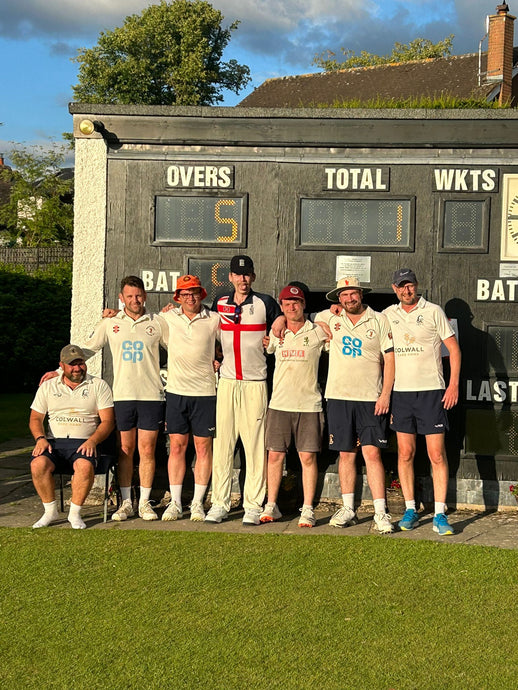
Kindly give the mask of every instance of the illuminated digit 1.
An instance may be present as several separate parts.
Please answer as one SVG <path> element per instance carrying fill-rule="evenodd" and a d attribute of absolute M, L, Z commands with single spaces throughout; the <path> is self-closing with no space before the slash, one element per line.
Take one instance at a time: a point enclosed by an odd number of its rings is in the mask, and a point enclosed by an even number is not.
<path fill-rule="evenodd" d="M 397 233 L 396 231 L 397 240 L 399 243 L 402 239 L 402 218 L 403 214 L 402 205 L 398 205 L 397 208 Z"/>
<path fill-rule="evenodd" d="M 211 281 L 213 285 L 218 286 L 222 286 L 223 282 L 217 280 L 217 272 L 220 267 L 220 263 L 215 263 L 211 268 Z"/>
<path fill-rule="evenodd" d="M 216 202 L 215 207 L 215 218 L 218 223 L 227 224 L 232 225 L 232 234 L 229 236 L 218 236 L 216 241 L 225 242 L 232 242 L 236 240 L 238 235 L 238 225 L 236 220 L 231 218 L 222 218 L 220 215 L 220 207 L 224 205 L 229 206 L 235 206 L 235 201 L 231 199 L 221 199 Z"/>

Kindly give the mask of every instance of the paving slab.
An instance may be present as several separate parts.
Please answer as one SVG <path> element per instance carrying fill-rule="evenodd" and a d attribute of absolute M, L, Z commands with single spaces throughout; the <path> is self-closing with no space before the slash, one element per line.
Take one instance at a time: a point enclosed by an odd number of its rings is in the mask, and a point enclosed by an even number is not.
<path fill-rule="evenodd" d="M 187 510 L 181 520 L 169 522 L 145 521 L 137 517 L 119 523 L 110 520 L 110 516 L 116 506 L 110 506 L 108 523 L 103 523 L 103 505 L 88 505 L 83 508 L 82 515 L 88 528 L 104 530 L 123 530 L 134 529 L 172 532 L 207 532 L 212 533 L 297 535 L 302 538 L 311 538 L 326 535 L 338 538 L 348 538 L 372 534 L 372 509 L 364 505 L 358 510 L 359 524 L 344 528 L 332 528 L 328 522 L 337 505 L 321 503 L 315 510 L 317 525 L 312 529 L 298 527 L 298 513 L 284 516 L 281 520 L 259 526 L 246 526 L 242 524 L 243 510 L 237 507 L 231 511 L 228 519 L 219 524 L 203 522 L 190 522 Z M 440 536 L 432 531 L 433 513 L 421 513 L 420 524 L 415 530 L 403 532 L 397 531 L 390 535 L 375 534 L 376 538 L 384 539 L 427 540 L 445 543 L 490 546 L 518 550 L 518 505 L 516 511 L 494 512 L 480 512 L 468 510 L 457 510 L 449 513 L 449 520 L 456 533 L 450 536 Z M 17 439 L 0 446 L 0 527 L 30 527 L 42 514 L 41 503 L 33 487 L 29 471 L 30 453 L 33 446 L 30 439 Z M 71 529 L 64 512 L 61 520 L 53 524 L 51 529 Z M 394 524 L 400 518 L 401 514 L 393 514 Z M 65 499 L 69 496 L 70 488 L 65 488 Z M 163 508 L 158 508 L 157 513 L 161 515 Z"/>

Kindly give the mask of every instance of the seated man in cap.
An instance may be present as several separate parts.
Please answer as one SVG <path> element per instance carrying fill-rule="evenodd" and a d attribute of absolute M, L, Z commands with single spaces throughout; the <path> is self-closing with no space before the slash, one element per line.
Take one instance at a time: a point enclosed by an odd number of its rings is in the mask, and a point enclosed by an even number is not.
<path fill-rule="evenodd" d="M 373 529 L 382 534 L 390 533 L 394 530 L 390 517 L 386 512 L 385 489 L 385 474 L 379 449 L 387 447 L 387 416 L 394 377 L 394 351 L 389 323 L 386 317 L 362 303 L 363 294 L 369 288 L 362 288 L 356 276 L 339 279 L 336 288 L 327 294 L 327 299 L 333 303 L 339 303 L 343 309 L 338 315 L 327 309 L 316 315 L 315 322 L 324 322 L 331 330 L 329 369 L 325 393 L 329 428 L 329 449 L 339 451 L 339 476 L 343 503 L 343 507 L 334 514 L 330 520 L 332 526 L 343 527 L 356 521 L 354 506 L 354 494 L 356 478 L 356 453 L 360 443 L 367 470 L 367 478 L 373 500 L 375 511 Z"/>
<path fill-rule="evenodd" d="M 453 330 L 441 307 L 418 296 L 418 284 L 415 272 L 407 268 L 400 268 L 394 273 L 392 287 L 400 302 L 383 310 L 390 323 L 394 338 L 396 370 L 392 403 L 391 428 L 397 433 L 398 453 L 398 470 L 407 509 L 398 526 L 403 530 L 411 530 L 418 525 L 419 517 L 416 508 L 414 489 L 414 461 L 417 434 L 424 435 L 429 458 L 433 468 L 433 481 L 435 504 L 435 515 L 433 519 L 433 530 L 441 535 L 450 535 L 454 533 L 445 513 L 449 470 L 445 447 L 445 433 L 448 428 L 447 411 L 458 403 L 461 352 Z M 447 348 L 450 358 L 450 379 L 447 388 L 444 380 L 441 356 L 441 343 Z"/>
<path fill-rule="evenodd" d="M 304 500 L 298 527 L 314 527 L 313 503 L 318 475 L 317 454 L 321 449 L 323 425 L 322 398 L 318 382 L 318 368 L 320 355 L 327 337 L 323 329 L 304 318 L 305 298 L 301 288 L 290 284 L 280 292 L 279 301 L 286 320 L 286 328 L 282 338 L 278 338 L 270 331 L 267 353 L 275 353 L 275 366 L 272 396 L 269 404 L 266 423 L 266 446 L 268 450 L 268 500 L 260 517 L 262 523 L 271 522 L 282 517 L 276 503 L 282 477 L 283 463 L 293 435 L 301 463 Z"/>
<path fill-rule="evenodd" d="M 194 496 L 190 508 L 192 521 L 203 521 L 205 517 L 203 502 L 212 471 L 212 449 L 216 423 L 216 380 L 214 368 L 215 346 L 220 330 L 220 320 L 217 314 L 207 309 L 201 302 L 208 295 L 197 276 L 185 275 L 178 279 L 174 299 L 180 306 L 162 313 L 159 318 L 165 323 L 164 333 L 168 346 L 168 369 L 166 389 L 166 428 L 170 441 L 170 450 L 168 467 L 171 501 L 162 516 L 162 520 L 169 521 L 179 519 L 183 514 L 181 501 L 182 487 L 186 469 L 186 452 L 191 430 L 196 453 Z"/>
<path fill-rule="evenodd" d="M 61 349 L 60 360 L 61 375 L 50 379 L 40 386 L 32 403 L 29 426 L 36 444 L 32 453 L 31 472 L 34 485 L 43 503 L 44 514 L 32 527 L 37 528 L 48 526 L 59 517 L 55 496 L 55 486 L 53 474 L 56 470 L 62 469 L 73 473 L 72 492 L 68 521 L 74 529 L 84 529 L 86 525 L 81 517 L 81 508 L 93 484 L 98 445 L 108 437 L 114 427 L 113 399 L 108 383 L 99 378 L 88 375 L 83 351 L 75 345 L 70 344 Z M 44 420 L 48 414 L 48 434 L 44 428 Z"/>
<path fill-rule="evenodd" d="M 135 450 L 138 446 L 140 479 L 138 513 L 144 521 L 158 520 L 150 499 L 155 471 L 155 454 L 157 441 L 164 414 L 164 391 L 160 375 L 159 346 L 166 347 L 161 328 L 162 322 L 157 316 L 146 312 L 146 293 L 141 278 L 129 274 L 121 280 L 119 300 L 124 305 L 122 311 L 107 309 L 84 344 L 84 352 L 87 358 L 106 346 L 110 348 L 113 364 L 113 389 L 116 424 L 120 439 L 120 448 L 117 470 L 122 502 L 120 506 L 112 515 L 113 521 L 124 521 L 134 515 L 131 493 Z M 42 380 L 55 376 L 55 372 L 48 372 Z"/>

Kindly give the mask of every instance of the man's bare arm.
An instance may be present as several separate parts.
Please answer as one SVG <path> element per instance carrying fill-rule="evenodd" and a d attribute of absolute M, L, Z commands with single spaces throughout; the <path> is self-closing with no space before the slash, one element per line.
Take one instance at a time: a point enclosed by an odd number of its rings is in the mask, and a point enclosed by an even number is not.
<path fill-rule="evenodd" d="M 44 420 L 46 415 L 33 410 L 31 410 L 29 422 L 29 428 L 35 440 L 35 446 L 32 452 L 32 456 L 37 457 L 47 450 L 52 451 L 51 443 L 47 440 L 44 425 Z"/>
<path fill-rule="evenodd" d="M 100 423 L 92 435 L 78 447 L 77 452 L 80 452 L 84 454 L 88 457 L 92 457 L 96 455 L 96 451 L 97 445 L 106 439 L 113 430 L 115 426 L 114 413 L 114 408 L 110 407 L 98 411 Z"/>
<path fill-rule="evenodd" d="M 395 360 L 394 351 L 383 353 L 383 384 L 381 393 L 375 405 L 375 414 L 378 415 L 387 414 L 390 406 L 390 398 L 394 382 L 395 372 Z"/>
<path fill-rule="evenodd" d="M 459 383 L 461 359 L 461 352 L 455 335 L 453 335 L 443 341 L 449 353 L 450 367 L 450 377 L 449 384 L 445 391 L 444 395 L 442 399 L 445 409 L 449 410 L 457 404 L 459 396 Z"/>

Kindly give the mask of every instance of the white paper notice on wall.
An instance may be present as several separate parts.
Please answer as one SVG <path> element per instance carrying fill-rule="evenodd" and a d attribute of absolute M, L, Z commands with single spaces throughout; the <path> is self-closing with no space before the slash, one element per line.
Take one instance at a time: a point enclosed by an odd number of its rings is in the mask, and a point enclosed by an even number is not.
<path fill-rule="evenodd" d="M 357 277 L 361 283 L 370 283 L 371 277 L 371 256 L 336 256 L 336 273 L 335 278 L 337 282 L 341 278 L 351 276 Z"/>
<path fill-rule="evenodd" d="M 500 263 L 499 268 L 499 278 L 511 278 L 518 277 L 518 263 Z"/>

